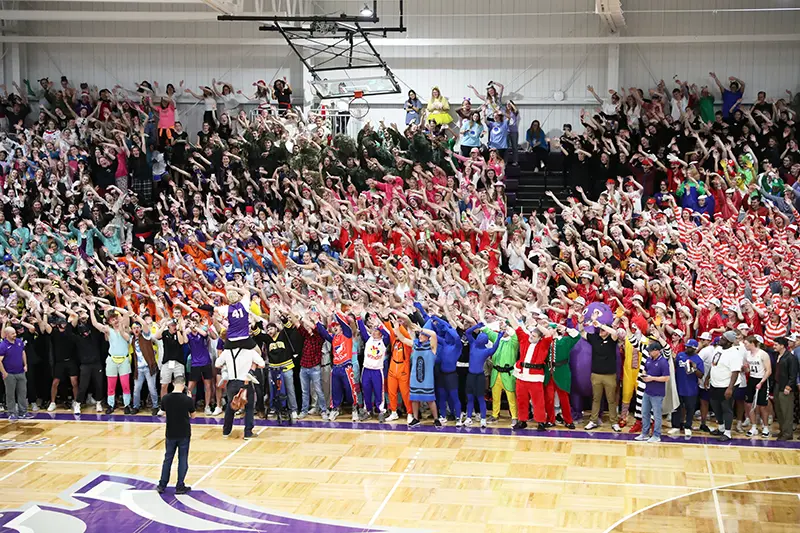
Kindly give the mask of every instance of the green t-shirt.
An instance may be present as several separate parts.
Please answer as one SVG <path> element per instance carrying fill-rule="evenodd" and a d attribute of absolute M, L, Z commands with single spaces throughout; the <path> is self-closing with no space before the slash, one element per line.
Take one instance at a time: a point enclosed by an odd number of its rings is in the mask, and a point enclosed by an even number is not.
<path fill-rule="evenodd" d="M 703 121 L 709 123 L 713 122 L 715 118 L 714 105 L 714 97 L 710 95 L 708 96 L 701 96 L 699 99 L 699 106 L 700 116 Z"/>

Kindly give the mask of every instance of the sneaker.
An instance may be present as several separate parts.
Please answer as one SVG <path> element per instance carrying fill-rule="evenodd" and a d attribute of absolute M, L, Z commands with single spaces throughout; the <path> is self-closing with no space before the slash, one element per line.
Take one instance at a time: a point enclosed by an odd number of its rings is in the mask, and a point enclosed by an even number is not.
<path fill-rule="evenodd" d="M 165 487 L 161 486 L 162 485 L 157 485 L 156 489 L 157 493 L 162 494 L 165 492 Z"/>
<path fill-rule="evenodd" d="M 577 428 L 576 427 L 574 423 L 570 423 L 565 425 L 566 428 L 569 429 L 573 430 Z"/>
<path fill-rule="evenodd" d="M 228 438 L 230 437 L 230 433 L 224 433 L 222 434 L 223 438 Z"/>
<path fill-rule="evenodd" d="M 19 419 L 18 415 L 14 414 L 15 413 L 10 413 L 8 417 L 8 421 L 12 423 L 18 421 Z"/>
<path fill-rule="evenodd" d="M 473 421 L 471 417 L 466 417 L 463 423 L 464 426 L 469 427 L 473 425 Z"/>
<path fill-rule="evenodd" d="M 114 411 L 114 407 L 110 406 L 109 405 L 106 409 L 105 413 L 106 415 L 110 415 L 113 414 Z"/>
<path fill-rule="evenodd" d="M 740 433 L 744 432 L 743 425 L 741 421 L 738 421 L 736 425 L 736 432 Z"/>
<path fill-rule="evenodd" d="M 483 418 L 480 421 L 480 427 L 482 428 L 486 428 L 487 426 L 487 419 Z"/>
<path fill-rule="evenodd" d="M 210 407 L 210 406 L 207 405 L 204 410 L 204 415 L 206 416 L 210 416 L 212 415 L 212 411 Z"/>
<path fill-rule="evenodd" d="M 308 413 L 304 412 L 300 412 L 296 417 L 296 419 L 301 420 L 307 417 L 308 415 Z"/>
<path fill-rule="evenodd" d="M 296 421 L 298 417 L 297 413 L 295 411 L 291 411 L 290 416 L 290 417 L 292 421 Z"/>
<path fill-rule="evenodd" d="M 27 420 L 35 418 L 35 415 L 31 412 L 29 411 L 25 413 L 19 418 L 22 419 Z"/>
<path fill-rule="evenodd" d="M 496 417 L 490 415 L 486 420 L 487 420 L 487 423 L 492 424 L 496 423 L 499 419 Z"/>
<path fill-rule="evenodd" d="M 701 424 L 699 427 L 699 431 L 710 433 L 711 431 L 709 427 L 705 424 Z"/>
<path fill-rule="evenodd" d="M 661 438 L 656 436 L 652 436 L 646 441 L 649 443 L 656 443 L 661 442 Z"/>
<path fill-rule="evenodd" d="M 31 407 L 31 411 L 36 412 L 38 412 L 40 409 L 39 404 L 34 402 L 30 407 Z"/>
<path fill-rule="evenodd" d="M 638 434 L 634 439 L 635 441 L 639 441 L 640 442 L 649 440 L 649 436 L 644 434 Z"/>
<path fill-rule="evenodd" d="M 155 417 L 156 415 L 157 417 L 160 410 L 158 407 L 153 407 L 151 410 L 151 416 Z"/>
<path fill-rule="evenodd" d="M 543 423 L 539 423 L 537 427 L 537 431 L 542 432 L 547 431 L 548 428 L 547 424 Z"/>
<path fill-rule="evenodd" d="M 388 422 L 394 421 L 399 419 L 399 416 L 396 411 L 392 411 L 386 419 L 387 423 Z"/>
<path fill-rule="evenodd" d="M 592 430 L 600 426 L 596 423 L 592 421 L 590 421 L 585 427 L 584 429 L 587 431 Z"/>
<path fill-rule="evenodd" d="M 252 433 L 245 433 L 243 438 L 245 439 L 243 440 L 250 440 L 256 438 L 256 434 Z"/>
<path fill-rule="evenodd" d="M 521 430 L 527 428 L 527 422 L 525 421 L 518 421 L 512 426 L 511 430 Z"/>
<path fill-rule="evenodd" d="M 687 429 L 684 430 L 684 435 L 687 437 L 691 437 L 692 435 L 692 430 L 687 428 Z"/>
<path fill-rule="evenodd" d="M 357 409 L 356 411 L 353 411 L 352 416 L 352 422 L 359 422 L 360 417 L 359 416 Z M 366 417 L 366 414 L 365 415 Z"/>
<path fill-rule="evenodd" d="M 441 427 L 443 426 L 442 419 L 441 417 L 435 420 L 434 421 L 434 426 L 437 427 Z M 446 418 L 445 421 L 446 423 Z"/>
<path fill-rule="evenodd" d="M 339 412 L 337 409 L 333 409 L 335 410 L 330 411 L 329 415 L 328 420 L 332 422 L 335 421 L 339 414 Z"/>
<path fill-rule="evenodd" d="M 129 414 L 136 415 L 139 413 L 139 408 L 135 407 L 131 409 L 131 413 Z"/>
<path fill-rule="evenodd" d="M 512 417 L 511 424 L 512 427 L 518 423 L 518 419 Z M 529 419 L 532 419 L 532 416 L 530 416 Z"/>
<path fill-rule="evenodd" d="M 329 416 L 328 412 L 322 412 L 320 416 L 322 421 L 327 421 L 329 420 Z"/>
<path fill-rule="evenodd" d="M 418 426 L 420 423 L 419 419 L 413 418 L 412 419 L 408 424 L 408 426 L 409 428 Z"/>
<path fill-rule="evenodd" d="M 770 435 L 770 430 L 769 428 L 765 426 L 762 430 L 761 435 L 764 438 L 768 438 Z"/>
<path fill-rule="evenodd" d="M 57 407 L 55 402 L 50 402 L 50 403 L 47 409 L 48 412 L 52 412 L 56 410 L 56 406 Z"/>
<path fill-rule="evenodd" d="M 362 414 L 362 415 L 356 418 L 354 418 L 354 421 L 365 421 L 370 420 L 372 416 L 370 412 L 366 411 Z"/>
<path fill-rule="evenodd" d="M 378 416 L 378 422 L 380 423 L 384 423 L 386 418 L 386 413 L 385 411 L 381 411 Z"/>
<path fill-rule="evenodd" d="M 103 410 L 102 403 L 103 402 L 97 401 L 95 405 L 96 405 L 96 412 L 98 413 L 102 413 Z"/>
<path fill-rule="evenodd" d="M 439 425 L 437 427 L 445 425 L 448 420 L 448 418 L 440 416 L 438 419 Z"/>
<path fill-rule="evenodd" d="M 408 415 L 407 413 L 407 424 L 410 425 L 414 419 L 413 414 L 409 413 Z"/>
<path fill-rule="evenodd" d="M 620 433 L 622 430 L 619 424 L 613 424 L 612 426 L 612 430 L 617 433 Z"/>
<path fill-rule="evenodd" d="M 723 434 L 718 437 L 718 441 L 721 442 L 726 442 L 731 440 L 731 437 L 728 436 L 723 433 Z"/>
<path fill-rule="evenodd" d="M 164 409 L 159 409 L 157 413 L 157 416 L 164 416 L 165 414 L 166 413 L 162 410 Z"/>
<path fill-rule="evenodd" d="M 747 432 L 747 436 L 752 438 L 758 436 L 758 431 L 756 427 L 751 427 Z"/>
<path fill-rule="evenodd" d="M 181 495 L 189 493 L 191 491 L 191 487 L 189 486 L 185 486 L 184 484 L 184 486 L 176 488 L 175 494 L 180 495 Z"/>
<path fill-rule="evenodd" d="M 223 410 L 218 404 L 212 413 L 212 416 L 218 416 L 222 414 L 223 414 Z"/>
<path fill-rule="evenodd" d="M 635 434 L 636 433 L 641 433 L 642 428 L 642 424 L 640 420 L 637 419 L 632 427 L 630 428 L 629 433 Z"/>
<path fill-rule="evenodd" d="M 77 402 L 73 402 L 73 413 L 76 415 L 80 415 L 81 413 L 81 404 L 76 401 Z"/>
<path fill-rule="evenodd" d="M 456 421 L 455 426 L 458 427 L 462 427 L 463 425 L 463 423 L 461 417 L 459 417 Z"/>
<path fill-rule="evenodd" d="M 259 385 L 260 383 L 257 379 L 252 368 L 246 377 L 245 380 L 255 385 Z"/>
<path fill-rule="evenodd" d="M 131 414 L 131 410 L 130 406 L 125 406 L 124 410 L 124 414 L 126 415 L 130 415 Z"/>
<path fill-rule="evenodd" d="M 745 428 L 749 428 L 751 424 L 751 422 L 748 417 L 741 424 L 742 427 Z"/>
<path fill-rule="evenodd" d="M 668 435 L 673 436 L 679 435 L 681 431 L 680 428 L 674 427 L 675 428 L 671 428 L 668 432 Z"/>
<path fill-rule="evenodd" d="M 723 433 L 722 431 L 718 429 L 713 429 L 715 430 L 709 431 L 710 435 L 715 436 L 719 436 L 723 435 Z"/>

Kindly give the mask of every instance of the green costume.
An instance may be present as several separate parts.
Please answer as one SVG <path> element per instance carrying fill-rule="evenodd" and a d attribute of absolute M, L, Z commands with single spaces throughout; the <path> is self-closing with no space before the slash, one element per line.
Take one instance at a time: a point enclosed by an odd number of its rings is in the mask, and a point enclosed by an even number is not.
<path fill-rule="evenodd" d="M 544 382 L 546 386 L 552 377 L 555 381 L 556 386 L 561 390 L 569 393 L 571 389 L 571 370 L 569 365 L 570 353 L 573 348 L 581 338 L 580 334 L 575 330 L 568 330 L 569 334 L 556 339 L 550 346 L 545 367 L 545 375 Z"/>
<path fill-rule="evenodd" d="M 490 381 L 490 387 L 493 387 L 499 374 L 501 377 L 503 388 L 509 392 L 515 392 L 515 384 L 516 380 L 513 374 L 514 366 L 518 360 L 519 352 L 519 341 L 516 332 L 510 335 L 506 334 L 501 338 L 499 346 L 497 350 L 492 357 L 493 366 Z M 491 342 L 495 342 L 497 338 L 498 333 L 488 328 L 483 328 L 483 331 L 488 337 Z"/>

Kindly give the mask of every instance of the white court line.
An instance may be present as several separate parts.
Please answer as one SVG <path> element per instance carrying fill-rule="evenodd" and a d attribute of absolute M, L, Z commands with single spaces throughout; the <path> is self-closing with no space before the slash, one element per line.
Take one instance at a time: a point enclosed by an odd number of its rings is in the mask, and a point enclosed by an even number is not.
<path fill-rule="evenodd" d="M 11 472 L 0 478 L 0 482 L 4 481 L 10 477 L 31 465 L 34 464 L 34 461 L 29 461 L 29 462 Z"/>
<path fill-rule="evenodd" d="M 212 468 L 197 481 L 193 484 L 196 488 L 204 481 L 221 467 L 237 453 L 246 446 L 253 440 L 251 438 L 250 440 L 246 440 L 238 447 L 221 461 Z M 262 427 L 259 431 L 254 434 L 260 435 L 266 427 Z"/>
<path fill-rule="evenodd" d="M 407 466 L 404 472 L 397 480 L 368 523 L 367 526 L 372 526 L 376 521 L 387 505 L 391 498 L 406 476 L 415 464 L 423 448 L 418 448 L 416 453 Z"/>
<path fill-rule="evenodd" d="M 717 492 L 731 492 L 735 493 L 756 494 L 786 495 L 787 496 L 796 496 L 800 497 L 800 493 L 785 492 L 777 491 L 760 491 L 752 490 L 730 489 L 717 489 Z"/>
<path fill-rule="evenodd" d="M 714 503 L 717 520 L 717 525 L 720 533 L 725 533 L 724 522 L 722 516 L 721 507 L 719 501 L 718 494 L 716 490 L 712 490 L 712 495 Z"/>
<path fill-rule="evenodd" d="M 716 487 L 701 489 L 685 494 L 665 499 L 659 502 L 654 503 L 644 507 L 622 518 L 617 521 L 604 531 L 604 533 L 612 533 L 614 529 L 631 518 L 659 506 L 682 498 L 695 496 L 706 492 L 729 488 L 743 485 L 790 479 L 800 479 L 799 475 L 789 475 L 770 478 L 765 478 L 734 482 Z"/>
<path fill-rule="evenodd" d="M 484 437 L 505 438 L 520 438 L 541 439 L 545 441 L 559 441 L 619 444 L 627 444 L 641 446 L 642 443 L 630 440 L 603 439 L 594 437 L 582 438 L 553 436 L 547 435 L 543 436 L 523 433 L 519 434 L 501 435 L 490 433 L 458 432 L 423 432 L 410 430 L 391 430 L 386 433 L 416 436 Z M 675 446 L 709 446 L 727 448 L 742 448 L 750 450 L 774 450 L 797 451 L 797 448 L 774 447 L 770 446 L 765 447 L 730 443 L 722 444 L 687 442 L 678 439 L 674 440 L 662 440 L 658 445 Z M 265 429 L 282 430 L 353 431 L 358 432 L 360 428 L 354 427 L 313 427 L 292 425 L 294 426 L 257 426 Z M 153 425 L 153 422 L 141 421 L 82 420 L 31 419 L 31 422 L 88 423 L 119 424 L 142 424 Z M 207 427 L 220 429 L 221 425 L 209 424 L 192 424 L 193 428 Z M 375 430 L 368 430 L 361 433 L 380 433 Z M 574 433 L 582 433 L 577 429 Z M 507 429 L 503 425 L 500 429 Z"/>
<path fill-rule="evenodd" d="M 721 506 L 720 505 L 718 495 L 716 490 L 712 490 L 712 496 L 714 503 L 715 510 L 717 521 L 717 525 L 719 529 L 719 533 L 724 533 L 724 522 L 722 518 Z M 713 468 L 707 446 L 703 446 L 708 471 L 712 488 L 716 486 L 713 472 Z"/>
<path fill-rule="evenodd" d="M 70 443 L 79 438 L 78 436 L 73 437 L 67 441 L 51 449 L 47 452 L 43 454 L 39 457 L 36 459 L 40 460 L 47 456 L 51 454 L 60 448 Z"/>

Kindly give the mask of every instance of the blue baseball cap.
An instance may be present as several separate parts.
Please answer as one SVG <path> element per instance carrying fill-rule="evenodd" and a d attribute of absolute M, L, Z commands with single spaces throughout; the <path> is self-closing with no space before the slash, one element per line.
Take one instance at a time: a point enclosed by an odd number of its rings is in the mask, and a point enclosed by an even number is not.
<path fill-rule="evenodd" d="M 699 344 L 697 340 L 695 339 L 689 339 L 685 344 L 686 347 L 698 348 L 699 346 Z"/>

